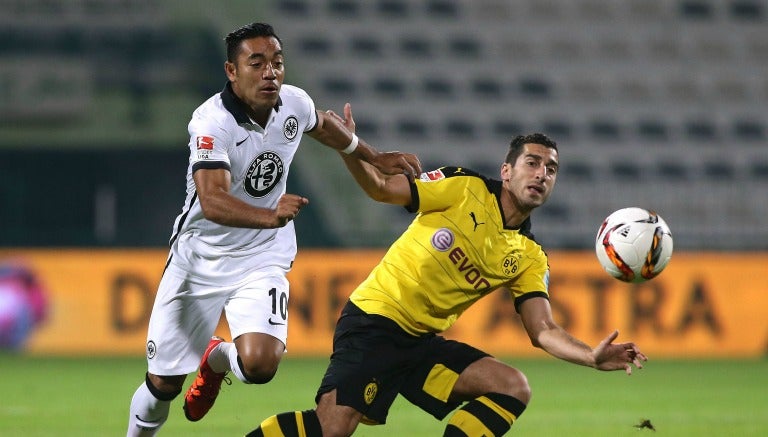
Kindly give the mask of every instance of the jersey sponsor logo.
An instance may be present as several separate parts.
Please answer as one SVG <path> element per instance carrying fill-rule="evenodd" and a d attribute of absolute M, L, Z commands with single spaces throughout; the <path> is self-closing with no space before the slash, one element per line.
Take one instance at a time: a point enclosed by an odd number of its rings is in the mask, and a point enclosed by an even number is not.
<path fill-rule="evenodd" d="M 487 289 L 491 286 L 488 280 L 482 277 L 482 273 L 480 271 L 469 259 L 461 248 L 462 247 L 456 247 L 449 252 L 448 256 L 452 263 L 456 266 L 458 271 L 470 285 L 472 285 L 475 290 Z"/>
<path fill-rule="evenodd" d="M 148 359 L 153 359 L 156 355 L 157 350 L 156 349 L 156 345 L 154 341 L 151 340 L 147 342 L 146 349 L 146 354 Z"/>
<path fill-rule="evenodd" d="M 277 153 L 270 151 L 266 151 L 257 156 L 250 165 L 246 173 L 243 184 L 245 192 L 252 197 L 257 198 L 263 197 L 270 193 L 283 177 L 284 173 L 284 165 L 282 160 Z"/>
<path fill-rule="evenodd" d="M 213 150 L 214 144 L 214 138 L 210 136 L 198 136 L 196 139 L 197 150 Z"/>
<path fill-rule="evenodd" d="M 297 136 L 298 132 L 298 122 L 296 116 L 289 116 L 285 121 L 283 127 L 283 133 L 286 139 L 293 140 Z"/>
<path fill-rule="evenodd" d="M 436 169 L 438 170 L 434 170 L 426 172 L 421 174 L 420 179 L 421 180 L 427 182 L 440 180 L 445 178 L 445 176 L 441 169 Z"/>
<path fill-rule="evenodd" d="M 446 228 L 439 228 L 433 235 L 431 239 L 431 243 L 434 248 L 440 252 L 444 252 L 448 250 L 452 247 L 455 240 L 455 236 L 451 230 Z"/>

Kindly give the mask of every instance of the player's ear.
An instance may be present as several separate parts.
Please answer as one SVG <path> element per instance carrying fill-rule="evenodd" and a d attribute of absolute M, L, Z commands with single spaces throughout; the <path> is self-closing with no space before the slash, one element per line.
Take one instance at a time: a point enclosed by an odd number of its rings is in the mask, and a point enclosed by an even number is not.
<path fill-rule="evenodd" d="M 505 162 L 501 164 L 500 172 L 500 176 L 502 180 L 503 181 L 507 181 L 511 178 L 510 177 L 511 164 Z"/>
<path fill-rule="evenodd" d="M 224 66 L 225 72 L 229 80 L 232 81 L 235 77 L 236 69 L 236 65 L 229 61 L 225 61 Z"/>

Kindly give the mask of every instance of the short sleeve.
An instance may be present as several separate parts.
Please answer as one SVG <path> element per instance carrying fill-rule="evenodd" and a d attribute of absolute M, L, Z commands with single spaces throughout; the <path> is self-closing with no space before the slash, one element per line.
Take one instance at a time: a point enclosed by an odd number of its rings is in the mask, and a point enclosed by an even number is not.
<path fill-rule="evenodd" d="M 190 141 L 189 139 L 190 157 L 190 162 L 195 168 L 202 167 L 215 167 L 214 163 L 219 163 L 228 168 L 230 164 L 229 153 L 229 149 L 232 142 L 232 135 L 225 129 L 221 127 L 222 123 L 217 123 L 209 117 L 202 115 L 196 114 L 190 122 L 189 127 Z"/>

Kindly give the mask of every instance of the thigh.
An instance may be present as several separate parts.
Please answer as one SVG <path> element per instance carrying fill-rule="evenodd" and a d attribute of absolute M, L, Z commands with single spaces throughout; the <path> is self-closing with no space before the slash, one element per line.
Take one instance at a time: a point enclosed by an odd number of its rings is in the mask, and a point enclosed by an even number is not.
<path fill-rule="evenodd" d="M 486 353 L 464 343 L 446 339 L 440 336 L 433 336 L 422 346 L 425 352 L 417 367 L 410 373 L 403 387 L 401 394 L 412 403 L 440 420 L 468 398 L 455 395 L 454 390 L 466 369 L 490 356 Z"/>
<path fill-rule="evenodd" d="M 418 362 L 421 338 L 412 336 L 406 333 L 394 322 L 383 317 L 365 314 L 352 304 L 347 304 L 338 322 L 334 336 L 334 345 L 331 360 L 318 392 L 316 401 L 320 401 L 322 396 L 335 390 L 336 405 L 350 407 L 362 414 L 364 423 L 377 424 L 385 424 L 388 411 L 412 368 Z"/>
<path fill-rule="evenodd" d="M 227 295 L 227 289 L 214 289 L 182 279 L 182 277 L 167 270 L 164 274 L 159 285 L 148 327 L 147 347 L 148 371 L 156 375 L 185 375 L 197 369 L 203 353 L 219 321 Z"/>
<path fill-rule="evenodd" d="M 265 274 L 253 277 L 248 281 L 238 286 L 226 302 L 225 311 L 231 334 L 234 340 L 245 333 L 261 333 L 270 335 L 286 346 L 287 336 L 289 289 L 288 279 L 283 274 Z"/>

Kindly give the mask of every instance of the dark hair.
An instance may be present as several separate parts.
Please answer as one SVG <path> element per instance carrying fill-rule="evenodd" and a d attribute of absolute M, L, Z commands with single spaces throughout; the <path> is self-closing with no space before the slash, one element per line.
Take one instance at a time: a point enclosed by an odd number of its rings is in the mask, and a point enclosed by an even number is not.
<path fill-rule="evenodd" d="M 230 62 L 235 62 L 237 57 L 241 42 L 244 40 L 259 37 L 274 37 L 282 46 L 282 42 L 275 32 L 273 27 L 271 25 L 264 23 L 251 23 L 229 33 L 225 38 L 227 50 L 227 60 Z"/>
<path fill-rule="evenodd" d="M 510 143 L 509 149 L 505 158 L 505 162 L 508 163 L 514 164 L 522 152 L 523 146 L 526 144 L 539 144 L 557 151 L 557 143 L 544 134 L 542 133 L 531 133 L 533 134 L 521 135 L 516 136 Z"/>

